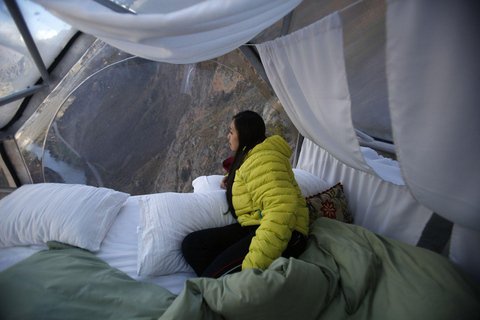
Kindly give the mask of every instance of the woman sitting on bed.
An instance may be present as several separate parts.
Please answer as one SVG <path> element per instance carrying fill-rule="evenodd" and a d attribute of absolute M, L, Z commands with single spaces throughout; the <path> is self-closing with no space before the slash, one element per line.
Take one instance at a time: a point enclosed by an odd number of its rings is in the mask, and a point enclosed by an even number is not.
<path fill-rule="evenodd" d="M 228 174 L 222 181 L 222 187 L 226 188 L 227 199 L 230 213 L 237 219 L 238 223 L 224 227 L 198 231 L 187 235 L 182 244 L 182 251 L 186 260 L 199 276 L 217 278 L 223 275 L 251 268 L 266 270 L 277 257 L 298 257 L 305 249 L 308 232 L 308 212 L 305 201 L 297 184 L 289 161 L 291 149 L 284 139 L 279 136 L 266 137 L 264 120 L 254 111 L 243 111 L 234 116 L 230 126 L 228 137 L 231 150 L 235 152 Z"/>

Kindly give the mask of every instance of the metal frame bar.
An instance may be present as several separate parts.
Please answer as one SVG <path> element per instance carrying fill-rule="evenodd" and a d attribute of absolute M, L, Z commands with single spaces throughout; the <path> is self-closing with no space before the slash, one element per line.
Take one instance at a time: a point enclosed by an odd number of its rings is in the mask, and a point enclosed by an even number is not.
<path fill-rule="evenodd" d="M 0 107 L 15 101 L 26 97 L 34 94 L 42 89 L 47 85 L 45 84 L 38 84 L 40 85 L 35 85 L 26 89 L 17 92 L 12 94 L 5 97 L 0 98 Z"/>
<path fill-rule="evenodd" d="M 34 183 L 31 174 L 24 157 L 15 138 L 14 138 L 10 140 L 12 144 L 13 142 L 14 147 L 14 151 L 18 157 L 19 161 L 14 159 L 12 160 L 11 153 L 8 157 L 9 160 L 14 167 L 14 171 L 16 176 L 20 179 L 20 183 L 26 182 L 24 183 Z M 5 147 L 9 142 L 8 141 L 3 143 L 5 150 L 8 154 L 8 147 L 9 146 Z M 20 160 L 23 165 L 21 168 L 19 165 L 17 167 L 16 163 L 20 163 Z M 23 169 L 25 170 L 23 171 L 19 171 Z"/>
<path fill-rule="evenodd" d="M 17 191 L 17 188 L 5 187 L 0 187 L 0 193 L 11 193 L 15 191 L 16 189 Z"/>
<path fill-rule="evenodd" d="M 17 186 L 17 184 L 10 170 L 7 166 L 3 156 L 3 154 L 0 162 L 0 166 L 4 173 L 8 183 L 8 188 L 16 188 Z"/>
<path fill-rule="evenodd" d="M 5 3 L 14 21 L 18 28 L 31 55 L 35 63 L 37 68 L 40 72 L 43 80 L 48 84 L 52 83 L 50 82 L 50 76 L 40 55 L 37 47 L 29 30 L 18 6 L 15 0 L 5 0 Z"/>
<path fill-rule="evenodd" d="M 262 78 L 273 92 L 273 88 L 267 76 L 264 68 L 263 65 L 260 60 L 257 56 L 252 48 L 244 45 L 238 48 L 241 50 L 241 51 L 256 70 L 261 78 Z"/>
<path fill-rule="evenodd" d="M 299 131 L 297 135 L 297 140 L 295 152 L 292 167 L 294 168 L 298 167 L 297 166 L 300 154 L 303 144 L 304 138 Z"/>
<path fill-rule="evenodd" d="M 136 14 L 136 12 L 121 5 L 115 2 L 107 0 L 92 0 L 95 2 L 115 12 L 119 13 L 123 13 Z"/>
<path fill-rule="evenodd" d="M 292 10 L 283 18 L 281 34 L 283 36 L 287 35 L 290 27 L 291 21 L 293 14 L 293 10 Z"/>
<path fill-rule="evenodd" d="M 21 182 L 9 157 L 8 156 L 4 143 L 2 143 L 4 142 L 0 143 L 0 150 L 1 164 L 0 166 L 3 170 L 6 176 L 8 181 L 9 187 L 17 187 L 21 186 Z"/>

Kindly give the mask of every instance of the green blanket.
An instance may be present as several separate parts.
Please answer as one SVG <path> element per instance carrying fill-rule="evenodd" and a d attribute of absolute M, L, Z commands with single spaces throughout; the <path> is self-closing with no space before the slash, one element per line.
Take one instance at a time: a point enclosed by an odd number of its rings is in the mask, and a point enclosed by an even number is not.
<path fill-rule="evenodd" d="M 53 242 L 48 242 L 50 250 L 38 252 L 0 273 L 0 319 L 127 319 L 157 319 L 173 301 L 176 297 L 167 290 L 153 284 L 135 281 L 124 273 L 111 267 L 88 251 Z"/>
<path fill-rule="evenodd" d="M 65 246 L 58 246 L 53 250 L 40 252 L 0 273 L 0 319 L 233 319 L 436 319 L 480 319 L 480 289 L 457 266 L 438 254 L 375 235 L 363 228 L 323 218 L 313 224 L 307 249 L 300 259 L 277 259 L 267 271 L 251 269 L 216 280 L 203 278 L 190 279 L 186 282 L 184 291 L 177 297 L 159 286 L 135 281 L 116 269 L 110 267 L 89 252 Z"/>

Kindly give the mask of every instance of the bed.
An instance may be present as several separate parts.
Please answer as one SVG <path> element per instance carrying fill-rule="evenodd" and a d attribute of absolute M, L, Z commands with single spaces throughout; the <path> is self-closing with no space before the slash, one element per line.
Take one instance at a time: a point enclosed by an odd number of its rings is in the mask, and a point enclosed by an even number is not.
<path fill-rule="evenodd" d="M 205 176 L 197 178 L 193 183 L 195 192 L 187 194 L 169 193 L 134 196 L 104 188 L 62 184 L 40 184 L 23 186 L 0 202 L 0 315 L 1 319 L 221 319 L 298 319 L 345 318 L 367 319 L 388 317 L 419 319 L 480 318 L 480 289 L 458 266 L 436 253 L 375 234 L 364 227 L 352 224 L 342 185 L 329 183 L 304 170 L 294 169 L 302 194 L 311 200 L 330 201 L 341 214 L 333 220 L 314 215 L 322 210 L 310 209 L 313 215 L 307 251 L 298 259 L 277 259 L 267 271 L 252 269 L 218 279 L 197 278 L 180 254 L 180 242 L 190 231 L 234 223 L 230 215 L 222 215 L 226 210 L 225 194 L 218 187 L 221 176 Z"/>
<path fill-rule="evenodd" d="M 141 276 L 137 276 L 137 250 L 138 246 L 137 237 L 137 227 L 139 223 L 140 215 L 140 207 L 139 202 L 144 196 L 131 196 L 126 199 L 106 235 L 101 245 L 101 250 L 93 253 L 96 256 L 106 262 L 111 266 L 124 272 L 129 276 L 136 280 L 154 283 L 160 285 L 177 294 L 183 289 L 183 283 L 187 279 L 195 275 L 191 272 L 179 273 L 170 275 L 153 277 Z M 45 244 L 43 245 L 17 246 L 5 248 L 0 251 L 0 268 L 3 270 L 12 265 L 37 252 L 49 249 Z"/>

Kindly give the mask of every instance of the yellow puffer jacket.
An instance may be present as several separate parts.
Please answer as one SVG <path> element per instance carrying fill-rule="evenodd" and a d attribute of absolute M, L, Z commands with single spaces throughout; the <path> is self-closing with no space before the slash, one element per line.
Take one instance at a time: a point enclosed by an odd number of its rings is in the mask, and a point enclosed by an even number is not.
<path fill-rule="evenodd" d="M 296 181 L 289 160 L 292 151 L 286 141 L 281 136 L 272 136 L 256 146 L 248 153 L 243 163 L 236 173 L 232 191 L 232 201 L 239 223 L 244 226 L 260 225 L 249 247 L 249 252 L 242 263 L 242 269 L 251 268 L 260 268 L 265 271 L 273 261 L 282 255 L 288 244 L 294 229 L 305 235 L 308 235 L 308 211 L 305 198 L 303 197 Z"/>

